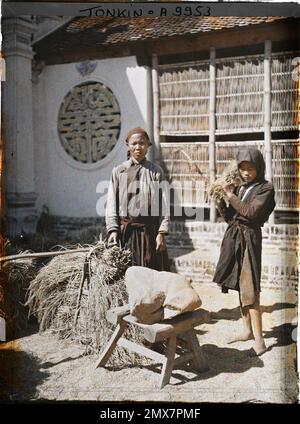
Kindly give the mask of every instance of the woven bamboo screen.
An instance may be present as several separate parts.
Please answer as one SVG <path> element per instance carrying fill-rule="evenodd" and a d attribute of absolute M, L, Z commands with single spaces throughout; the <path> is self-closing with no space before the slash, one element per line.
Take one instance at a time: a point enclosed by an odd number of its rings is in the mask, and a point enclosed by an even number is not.
<path fill-rule="evenodd" d="M 216 80 L 216 124 L 217 132 L 223 132 L 260 131 L 263 126 L 263 116 L 264 72 L 263 59 L 256 57 L 249 57 L 247 58 L 223 60 L 217 61 Z"/>
<path fill-rule="evenodd" d="M 276 55 L 272 55 L 271 73 L 272 77 L 272 130 L 282 130 L 297 129 L 298 121 L 297 105 L 299 92 L 298 91 L 297 82 L 292 79 L 292 72 L 295 66 L 292 63 L 292 58 L 298 55 L 295 53 L 293 56 L 285 54 Z"/>
<path fill-rule="evenodd" d="M 299 158 L 299 143 L 295 141 L 289 141 L 287 142 L 281 141 L 272 142 L 273 146 L 273 181 L 276 195 L 277 209 L 293 210 L 299 208 Z"/>
<path fill-rule="evenodd" d="M 208 148 L 207 143 L 163 143 L 161 145 L 163 162 L 166 170 L 169 181 L 179 181 L 181 188 L 176 195 L 176 204 L 181 204 L 184 206 L 193 206 L 204 207 L 209 204 L 208 191 L 209 186 L 208 179 Z M 187 187 L 183 187 L 185 183 Z"/>
<path fill-rule="evenodd" d="M 264 58 L 262 54 L 253 56 L 237 57 L 216 60 L 216 130 L 217 134 L 263 131 L 264 121 Z M 209 61 L 198 61 L 173 65 L 161 65 L 159 81 L 160 91 L 160 101 L 161 135 L 208 134 L 209 128 Z M 288 53 L 272 54 L 271 68 L 272 82 L 272 130 L 288 130 L 297 128 L 297 84 L 292 78 L 293 65 L 292 60 L 298 53 Z"/>
<path fill-rule="evenodd" d="M 176 69 L 166 70 L 161 70 L 159 81 L 160 91 L 160 100 L 161 134 L 206 134 L 209 129 L 209 65 L 207 61 L 205 62 L 199 62 L 192 65 L 183 65 Z"/>
<path fill-rule="evenodd" d="M 163 162 L 167 171 L 168 178 L 172 181 L 178 181 L 182 183 L 182 187 L 181 193 L 178 197 L 181 201 L 183 206 L 200 206 L 205 207 L 209 206 L 208 187 L 209 187 L 208 166 L 208 143 L 162 143 L 161 145 Z M 297 194 L 298 192 L 298 177 L 299 171 L 298 150 L 298 143 L 294 140 L 277 140 L 272 142 L 273 154 L 273 181 L 275 189 L 277 210 L 295 210 L 299 207 Z M 220 175 L 224 168 L 236 155 L 238 148 L 249 144 L 241 142 L 216 143 L 216 153 L 217 175 Z M 250 144 L 257 147 L 264 153 L 264 146 L 262 141 L 254 141 Z M 203 190 L 200 194 L 195 192 L 197 181 L 202 183 Z M 193 186 L 185 189 L 183 185 L 187 181 L 193 182 Z"/>

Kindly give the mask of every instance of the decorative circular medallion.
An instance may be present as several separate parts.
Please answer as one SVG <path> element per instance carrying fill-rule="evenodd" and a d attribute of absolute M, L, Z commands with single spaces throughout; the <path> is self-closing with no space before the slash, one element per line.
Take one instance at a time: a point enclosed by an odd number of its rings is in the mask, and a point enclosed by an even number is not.
<path fill-rule="evenodd" d="M 101 83 L 97 82 L 88 82 L 76 86 L 66 95 L 60 107 L 58 119 L 58 130 L 61 143 L 65 151 L 76 161 L 89 164 L 97 162 L 104 158 L 113 148 L 117 142 L 120 131 L 120 110 L 119 105 L 112 91 Z"/>

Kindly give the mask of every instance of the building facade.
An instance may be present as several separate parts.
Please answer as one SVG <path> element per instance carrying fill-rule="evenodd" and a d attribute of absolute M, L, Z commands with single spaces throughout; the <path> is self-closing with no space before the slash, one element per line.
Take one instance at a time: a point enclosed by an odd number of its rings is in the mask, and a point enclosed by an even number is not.
<path fill-rule="evenodd" d="M 46 205 L 56 227 L 62 230 L 100 220 L 105 211 L 105 181 L 109 180 L 112 168 L 127 158 L 124 141 L 127 131 L 134 126 L 145 127 L 154 141 L 151 156 L 163 165 L 170 181 L 183 183 L 172 201 L 187 210 L 199 210 L 198 218 L 174 217 L 169 242 L 174 268 L 200 281 L 211 281 L 224 229 L 208 193 L 210 183 L 219 175 L 241 145 L 257 145 L 264 153 L 267 166 L 267 178 L 273 181 L 276 193 L 276 211 L 264 229 L 263 282 L 281 287 L 297 285 L 298 195 L 298 97 L 297 69 L 299 20 L 295 18 L 227 18 L 75 18 L 70 20 L 11 18 L 3 21 L 4 49 L 7 75 L 3 90 L 3 110 L 5 153 L 5 217 L 8 233 L 34 232 L 42 208 Z"/>

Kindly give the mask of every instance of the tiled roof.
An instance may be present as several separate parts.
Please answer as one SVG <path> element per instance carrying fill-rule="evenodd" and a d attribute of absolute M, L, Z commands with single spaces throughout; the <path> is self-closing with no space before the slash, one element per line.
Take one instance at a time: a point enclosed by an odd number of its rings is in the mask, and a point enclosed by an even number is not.
<path fill-rule="evenodd" d="M 195 36 L 207 33 L 214 33 L 223 30 L 253 26 L 285 19 L 281 17 L 165 17 L 152 18 L 146 17 L 130 18 L 76 17 L 45 37 L 33 43 L 33 46 L 37 60 L 42 60 L 48 63 L 61 63 L 80 60 L 86 56 L 93 55 L 92 51 L 98 50 L 101 57 L 108 57 L 134 54 L 137 47 L 141 50 L 141 42 L 146 43 L 149 49 L 149 41 L 172 40 L 184 35 L 189 36 Z"/>
<path fill-rule="evenodd" d="M 100 44 L 108 44 L 138 40 L 152 39 L 185 34 L 193 34 L 235 27 L 240 27 L 274 21 L 282 18 L 276 17 L 183 17 L 131 18 L 120 18 L 114 19 L 106 18 L 88 17 L 74 19 L 65 29 L 65 33 L 75 34 L 79 34 L 83 31 L 86 32 L 91 31 L 96 39 L 97 34 L 102 35 L 108 32 L 107 37 Z"/>
<path fill-rule="evenodd" d="M 62 27 L 47 37 L 48 48 L 51 48 L 52 40 L 54 48 L 57 41 L 57 47 L 60 51 L 64 45 L 68 45 L 79 46 L 90 45 L 90 43 L 105 45 L 117 43 L 125 43 L 150 39 L 156 39 L 164 37 L 169 37 L 187 34 L 196 34 L 198 33 L 245 26 L 271 22 L 283 18 L 277 17 L 175 17 L 165 17 L 150 18 L 146 17 L 132 18 L 110 18 L 88 17 L 79 17 L 74 19 L 66 25 Z M 44 44 L 47 39 L 43 39 L 34 44 L 38 48 L 40 43 Z"/>

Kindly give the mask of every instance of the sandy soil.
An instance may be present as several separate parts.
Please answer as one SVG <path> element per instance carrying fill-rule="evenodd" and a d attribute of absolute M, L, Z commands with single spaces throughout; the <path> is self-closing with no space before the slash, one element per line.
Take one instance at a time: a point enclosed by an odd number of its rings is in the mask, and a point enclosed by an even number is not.
<path fill-rule="evenodd" d="M 203 308 L 210 311 L 210 321 L 197 328 L 197 335 L 210 364 L 210 370 L 198 375 L 188 367 L 177 369 L 173 372 L 170 384 L 159 390 L 158 383 L 161 366 L 154 363 L 145 367 L 138 367 L 130 363 L 121 369 L 93 369 L 97 356 L 82 356 L 83 347 L 66 341 L 59 340 L 49 332 L 40 334 L 36 333 L 8 343 L 0 343 L 0 377 L 0 399 L 23 400 L 43 399 L 48 400 L 149 401 L 188 402 L 258 402 L 291 403 L 297 401 L 296 344 L 292 337 L 293 325 L 296 315 L 296 295 L 266 288 L 262 293 L 263 317 L 266 342 L 271 349 L 260 358 L 251 358 L 247 354 L 252 345 L 251 341 L 227 344 L 228 337 L 237 333 L 241 324 L 236 293 L 222 295 L 216 286 L 203 284 L 195 286 L 203 301 Z"/>

